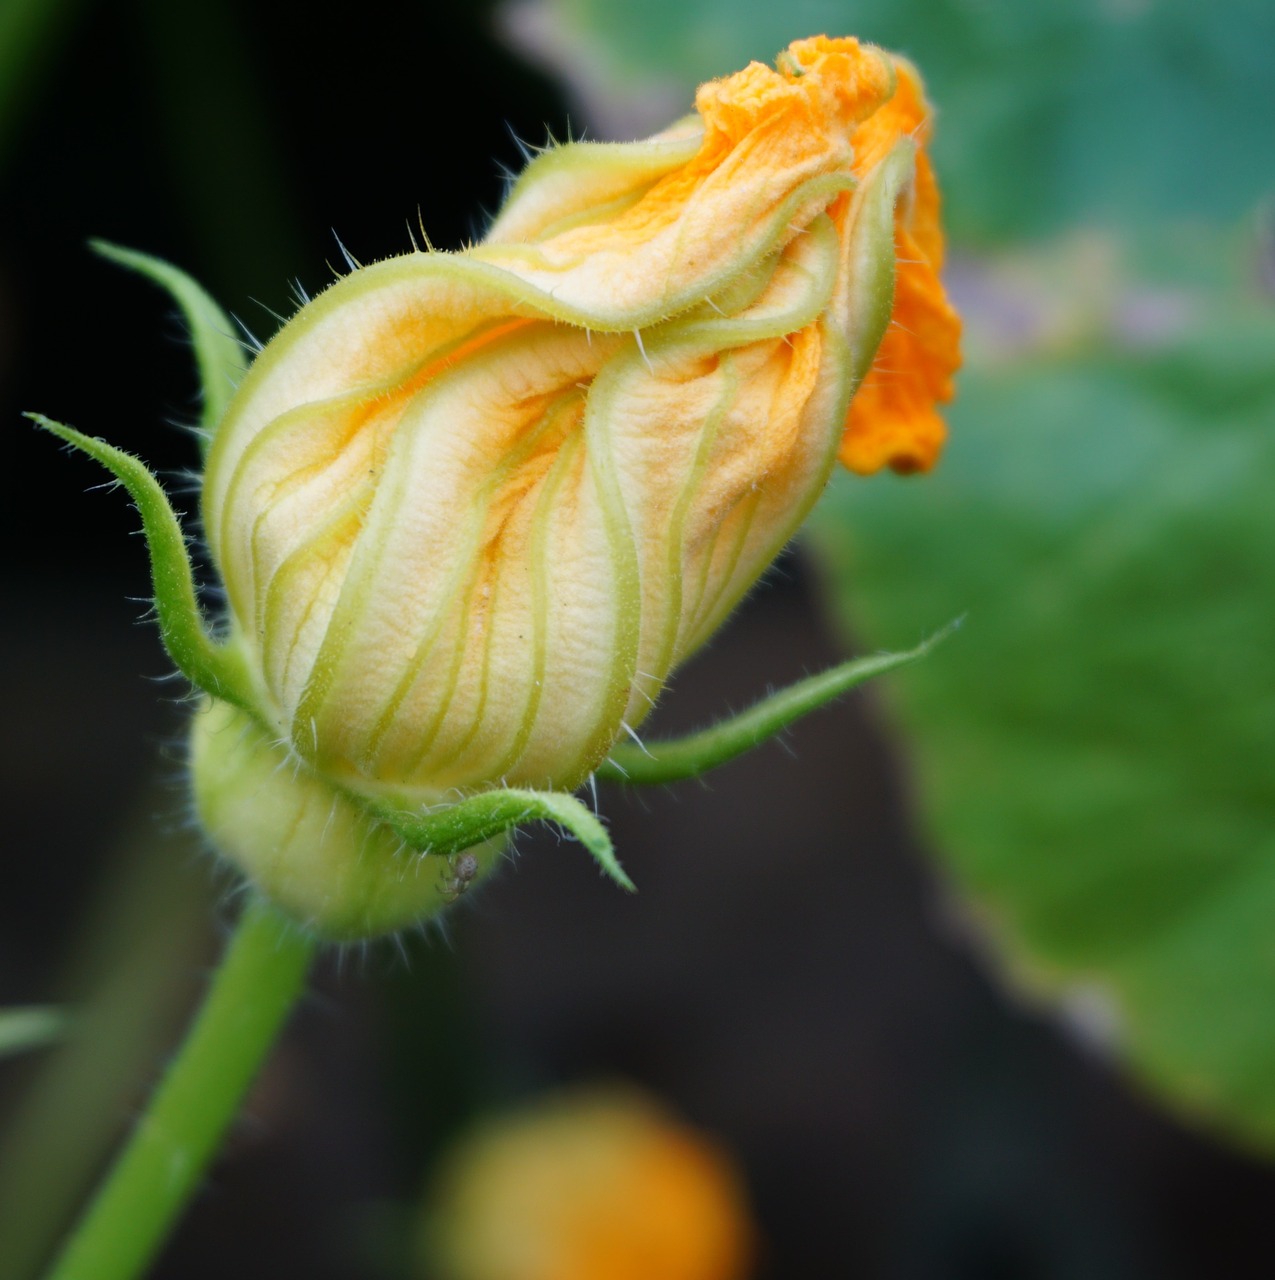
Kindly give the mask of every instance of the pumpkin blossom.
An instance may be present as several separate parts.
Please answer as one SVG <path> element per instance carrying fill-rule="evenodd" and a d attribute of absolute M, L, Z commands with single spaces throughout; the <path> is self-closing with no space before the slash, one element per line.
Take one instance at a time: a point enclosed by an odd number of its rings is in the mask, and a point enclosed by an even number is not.
<path fill-rule="evenodd" d="M 425 809 L 494 786 L 571 791 L 644 719 L 671 671 L 707 639 L 797 529 L 839 458 L 855 472 L 928 469 L 944 438 L 935 405 L 950 396 L 959 325 L 942 292 L 937 188 L 924 150 L 930 113 L 910 64 L 852 38 L 798 40 L 770 68 L 757 63 L 697 91 L 696 113 L 642 143 L 558 145 L 530 162 L 483 240 L 462 253 L 417 252 L 355 270 L 297 312 L 254 361 L 215 434 L 204 484 L 204 524 L 228 596 L 235 646 L 253 683 L 252 712 L 223 706 L 196 721 L 194 760 L 199 811 L 220 848 L 301 914 L 321 920 L 348 893 L 349 850 L 319 856 L 368 824 L 353 863 L 393 864 L 394 837 L 359 814 L 362 801 Z M 273 754 L 294 761 L 291 781 L 271 764 Z M 399 911 L 362 905 L 380 923 Z"/>
<path fill-rule="evenodd" d="M 432 915 L 488 872 L 511 825 L 538 819 L 567 825 L 615 880 L 629 887 L 598 819 L 570 793 L 598 770 L 611 777 L 673 670 L 705 642 L 797 530 L 839 459 L 854 472 L 927 470 L 937 459 L 945 431 L 936 406 L 951 396 L 960 326 L 938 279 L 943 250 L 937 186 L 925 152 L 930 116 L 917 72 L 903 60 L 852 39 L 813 38 L 698 89 L 694 113 L 644 142 L 557 145 L 530 161 L 483 240 L 460 253 L 414 252 L 355 269 L 301 308 L 257 355 L 211 432 L 202 496 L 204 528 L 229 609 L 221 638 L 204 627 L 180 527 L 157 482 L 136 459 L 57 423 L 42 423 L 109 466 L 139 502 L 151 549 L 160 626 L 175 662 L 210 699 L 191 730 L 196 810 L 214 845 L 268 897 L 329 936 L 369 936 Z M 199 288 L 169 265 L 111 248 L 107 252 L 189 297 Z M 745 724 L 734 747 L 682 748 L 681 777 L 757 743 Z M 768 733 L 832 695 L 822 683 L 770 719 Z"/>

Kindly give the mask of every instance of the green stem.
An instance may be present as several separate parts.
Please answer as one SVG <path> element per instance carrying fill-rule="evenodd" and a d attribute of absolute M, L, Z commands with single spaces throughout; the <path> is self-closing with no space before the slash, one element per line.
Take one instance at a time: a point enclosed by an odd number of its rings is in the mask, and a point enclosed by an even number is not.
<path fill-rule="evenodd" d="M 317 942 L 263 901 L 255 900 L 247 907 L 213 980 L 204 1004 L 146 1112 L 51 1271 L 49 1280 L 131 1280 L 142 1272 L 163 1243 L 179 1212 L 198 1186 L 207 1165 L 301 990 Z"/>

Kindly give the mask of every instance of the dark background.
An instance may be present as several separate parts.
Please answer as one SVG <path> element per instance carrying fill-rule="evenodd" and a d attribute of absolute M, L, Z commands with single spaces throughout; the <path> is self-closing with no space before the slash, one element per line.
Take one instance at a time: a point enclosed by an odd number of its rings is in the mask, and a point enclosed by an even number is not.
<path fill-rule="evenodd" d="M 170 1277 L 402 1275 L 414 1201 L 440 1147 L 472 1115 L 556 1084 L 616 1075 L 646 1085 L 737 1154 L 766 1244 L 762 1275 L 956 1278 L 1267 1275 L 1275 1239 L 1275 1181 L 1266 1167 L 1184 1129 L 1132 1094 L 1083 1037 L 1014 1002 L 992 979 L 959 909 L 923 862 L 910 812 L 907 764 L 869 694 L 828 710 L 699 787 L 602 798 L 617 847 L 642 891 L 630 900 L 599 879 L 580 850 L 540 833 L 519 836 L 517 864 L 456 911 L 446 933 L 330 955 L 216 1171 L 156 1272 Z M 567 109 L 554 84 L 495 41 L 488 5 L 371 3 L 326 22 L 312 5 L 142 2 L 61 6 L 11 81 L 0 144 L 0 409 L 7 433 L 0 677 L 6 726 L 0 782 L 8 834 L 0 908 L 0 1004 L 86 1000 L 79 1036 L 65 1049 L 0 1063 L 0 1222 L 23 1225 L 29 1259 L 66 1207 L 58 1197 L 92 1175 L 112 1134 L 133 1113 L 216 949 L 229 887 L 186 824 L 181 779 L 182 700 L 151 628 L 137 625 L 148 586 L 136 516 L 120 493 L 88 491 L 102 475 L 18 418 L 35 408 L 145 456 L 193 513 L 193 442 L 174 426 L 196 416 L 195 377 L 171 304 L 148 284 L 94 258 L 84 242 L 101 235 L 184 266 L 261 338 L 292 308 L 290 281 L 322 288 L 341 241 L 362 261 L 404 250 L 418 215 L 441 249 L 479 234 L 524 140 L 568 133 Z M 676 678 L 654 727 L 689 727 L 843 654 L 816 608 L 811 574 L 799 554 L 788 556 L 712 647 Z M 52 1071 L 83 1109 L 60 1107 Z"/>

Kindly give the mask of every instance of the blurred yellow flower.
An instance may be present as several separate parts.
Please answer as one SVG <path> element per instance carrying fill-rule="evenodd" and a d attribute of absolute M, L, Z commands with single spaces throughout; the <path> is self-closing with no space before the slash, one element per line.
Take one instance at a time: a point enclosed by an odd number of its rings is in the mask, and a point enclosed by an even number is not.
<path fill-rule="evenodd" d="M 750 1273 L 755 1240 L 739 1175 L 715 1144 L 671 1119 L 659 1106 L 634 1090 L 579 1090 L 538 1104 L 531 1110 L 489 1123 L 460 1144 L 446 1161 L 427 1201 L 421 1248 L 423 1272 L 440 1280 L 741 1280 Z"/>
<path fill-rule="evenodd" d="M 299 311 L 255 360 L 215 434 L 204 483 L 204 525 L 229 598 L 235 646 L 252 687 L 252 715 L 226 708 L 195 726 L 196 793 L 205 824 L 229 855 L 312 916 L 343 889 L 307 890 L 330 787 L 343 828 L 361 821 L 349 797 L 418 808 L 497 786 L 573 790 L 646 715 L 673 668 L 703 644 L 793 534 L 821 490 L 838 455 L 856 472 L 930 467 L 943 439 L 934 403 L 949 397 L 960 328 L 936 278 L 942 252 L 936 185 L 923 150 L 929 115 L 915 71 L 904 61 L 854 40 L 817 37 L 698 90 L 697 113 L 643 143 L 559 145 L 531 161 L 483 241 L 462 253 L 417 252 L 356 270 Z M 304 803 L 276 779 L 245 787 L 243 759 L 227 748 L 239 722 L 264 770 L 273 750 L 300 770 Z M 306 829 L 306 850 L 287 846 L 291 829 Z"/>

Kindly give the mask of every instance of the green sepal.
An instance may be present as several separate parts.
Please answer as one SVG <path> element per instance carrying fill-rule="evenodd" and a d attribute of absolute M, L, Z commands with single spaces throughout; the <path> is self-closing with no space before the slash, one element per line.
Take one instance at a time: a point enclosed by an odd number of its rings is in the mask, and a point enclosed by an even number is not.
<path fill-rule="evenodd" d="M 50 1006 L 28 1006 L 0 1009 L 0 1058 L 45 1046 L 61 1037 L 66 1027 L 66 1018 L 61 1010 Z"/>
<path fill-rule="evenodd" d="M 641 745 L 623 744 L 616 747 L 594 775 L 602 780 L 635 784 L 663 784 L 696 777 L 756 747 L 797 720 L 870 679 L 921 659 L 961 625 L 963 618 L 958 618 L 912 649 L 853 660 L 796 683 L 756 703 L 742 713 L 687 737 Z"/>
<path fill-rule="evenodd" d="M 570 793 L 521 789 L 504 789 L 483 792 L 421 814 L 378 804 L 368 804 L 368 808 L 396 831 L 405 842 L 418 851 L 447 857 L 533 820 L 552 823 L 568 831 L 585 847 L 603 872 L 617 885 L 629 892 L 636 892 L 636 887 L 621 867 L 606 829 L 596 815 Z"/>
<path fill-rule="evenodd" d="M 397 794 L 368 795 L 317 772 L 251 712 L 211 699 L 192 719 L 189 757 L 196 814 L 212 845 L 267 897 L 299 923 L 331 940 L 349 941 L 392 933 L 433 918 L 495 869 L 511 827 L 537 821 L 553 822 L 581 841 L 608 876 L 630 892 L 634 887 L 617 863 L 606 829 L 594 814 L 569 793 L 531 790 L 494 790 L 452 800 L 438 797 L 431 803 Z M 463 851 L 473 853 L 472 865 L 452 860 Z"/>
<path fill-rule="evenodd" d="M 243 346 L 235 335 L 235 324 L 193 277 L 163 260 L 98 239 L 90 240 L 90 247 L 102 257 L 144 276 L 165 290 L 179 306 L 188 324 L 200 379 L 202 404 L 198 433 L 201 456 L 205 456 L 213 435 L 244 371 L 247 361 Z"/>
<path fill-rule="evenodd" d="M 844 321 L 851 346 L 851 385 L 857 388 L 871 368 L 892 317 L 896 282 L 895 224 L 897 204 L 915 172 L 917 145 L 911 138 L 901 139 L 857 192 L 850 211 L 848 262 L 844 275 Z"/>
<path fill-rule="evenodd" d="M 35 412 L 25 414 L 32 422 L 97 460 L 126 488 L 141 515 L 150 561 L 157 620 L 164 646 L 181 673 L 194 685 L 212 695 L 246 709 L 252 709 L 250 682 L 236 652 L 215 642 L 208 633 L 195 593 L 193 573 L 182 528 L 160 483 L 139 458 Z"/>

